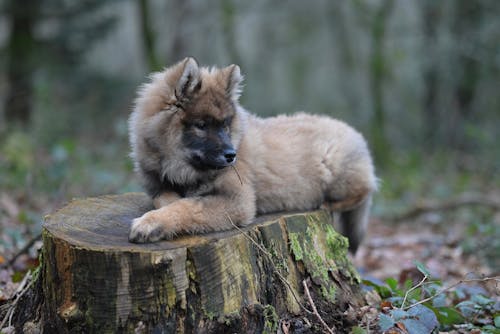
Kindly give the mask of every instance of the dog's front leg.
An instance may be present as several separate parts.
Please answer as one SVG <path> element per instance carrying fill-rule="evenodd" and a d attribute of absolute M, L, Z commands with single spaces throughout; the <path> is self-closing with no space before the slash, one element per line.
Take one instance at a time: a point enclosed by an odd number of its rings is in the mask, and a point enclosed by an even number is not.
<path fill-rule="evenodd" d="M 156 209 L 166 206 L 172 203 L 177 200 L 181 199 L 181 196 L 174 192 L 163 192 L 158 196 L 153 199 L 153 204 Z"/>
<path fill-rule="evenodd" d="M 180 199 L 158 209 L 150 211 L 133 221 L 129 237 L 130 242 L 140 243 L 155 242 L 163 239 L 168 240 L 179 234 L 192 234 L 226 230 L 233 228 L 233 223 L 241 226 L 250 222 L 255 214 L 255 199 L 253 195 L 248 194 L 244 196 L 212 196 L 185 198 Z"/>

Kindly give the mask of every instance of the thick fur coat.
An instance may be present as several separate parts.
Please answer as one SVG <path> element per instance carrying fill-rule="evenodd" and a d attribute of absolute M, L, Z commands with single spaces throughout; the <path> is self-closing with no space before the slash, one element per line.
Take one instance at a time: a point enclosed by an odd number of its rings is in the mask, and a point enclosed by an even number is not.
<path fill-rule="evenodd" d="M 234 65 L 221 69 L 200 67 L 192 57 L 187 59 L 161 72 L 152 74 L 151 81 L 143 86 L 139 91 L 134 110 L 129 120 L 132 155 L 136 170 L 146 190 L 153 199 L 156 208 L 133 221 L 129 238 L 133 242 L 152 242 L 162 239 L 170 239 L 179 234 L 203 233 L 231 229 L 234 225 L 243 226 L 251 222 L 255 215 L 279 211 L 310 210 L 324 206 L 332 211 L 340 212 L 341 230 L 350 240 L 351 250 L 355 250 L 362 238 L 367 224 L 372 195 L 376 188 L 376 179 L 370 154 L 362 135 L 343 122 L 328 117 L 300 114 L 263 119 L 249 113 L 241 107 L 238 100 L 241 90 L 242 77 L 238 66 Z"/>

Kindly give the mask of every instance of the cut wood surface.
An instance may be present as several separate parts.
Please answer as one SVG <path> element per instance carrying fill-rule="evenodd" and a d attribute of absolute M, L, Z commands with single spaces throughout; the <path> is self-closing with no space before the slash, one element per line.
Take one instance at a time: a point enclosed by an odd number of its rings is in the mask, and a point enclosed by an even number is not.
<path fill-rule="evenodd" d="M 150 199 L 142 192 L 74 201 L 52 215 L 47 216 L 43 229 L 43 257 L 40 275 L 41 297 L 40 315 L 33 319 L 18 319 L 18 326 L 27 321 L 32 327 L 34 322 L 46 333 L 234 333 L 276 333 L 284 321 L 290 330 L 302 328 L 312 332 L 325 332 L 311 311 L 310 301 L 304 297 L 303 281 L 310 282 L 310 291 L 319 314 L 331 327 L 342 328 L 346 325 L 341 315 L 349 305 L 356 307 L 362 303 L 358 276 L 347 257 L 347 240 L 332 229 L 329 213 L 322 211 L 260 217 L 249 227 L 199 236 L 184 236 L 172 241 L 166 241 L 150 244 L 133 244 L 128 242 L 129 227 L 132 219 L 153 208 Z"/>

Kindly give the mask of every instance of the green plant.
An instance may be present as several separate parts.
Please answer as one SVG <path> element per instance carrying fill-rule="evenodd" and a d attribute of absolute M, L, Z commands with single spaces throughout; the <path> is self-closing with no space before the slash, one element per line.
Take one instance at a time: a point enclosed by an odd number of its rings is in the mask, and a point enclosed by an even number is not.
<path fill-rule="evenodd" d="M 395 278 L 388 278 L 383 285 L 367 280 L 362 281 L 365 285 L 374 289 L 382 299 L 378 321 L 378 325 L 383 332 L 395 328 L 409 334 L 431 333 L 436 330 L 442 331 L 457 329 L 468 331 L 477 330 L 483 333 L 500 333 L 500 308 L 497 301 L 492 297 L 480 293 L 476 289 L 472 289 L 463 283 L 494 281 L 500 285 L 500 277 L 494 277 L 463 279 L 445 288 L 440 280 L 432 280 L 429 272 L 423 264 L 416 262 L 416 266 L 424 278 L 415 286 L 410 280 L 400 284 Z"/>

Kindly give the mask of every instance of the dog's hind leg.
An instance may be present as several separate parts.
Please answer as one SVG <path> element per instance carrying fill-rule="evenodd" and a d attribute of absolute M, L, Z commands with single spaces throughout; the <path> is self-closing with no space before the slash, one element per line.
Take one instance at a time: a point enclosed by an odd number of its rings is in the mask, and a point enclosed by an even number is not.
<path fill-rule="evenodd" d="M 340 233 L 349 239 L 349 251 L 354 254 L 362 241 L 368 224 L 371 204 L 372 200 L 372 196 L 371 192 L 362 192 L 364 193 L 345 199 L 345 200 L 326 203 L 322 206 L 329 211 L 332 215 L 334 226 Z"/>
<path fill-rule="evenodd" d="M 349 239 L 349 251 L 354 254 L 357 250 L 360 244 L 363 239 L 368 225 L 370 209 L 372 200 L 372 195 L 370 194 L 356 207 L 352 209 L 345 211 L 340 212 L 340 232 Z"/>

